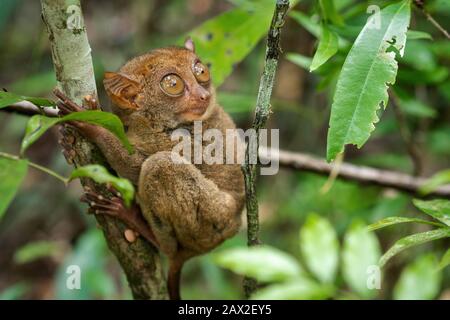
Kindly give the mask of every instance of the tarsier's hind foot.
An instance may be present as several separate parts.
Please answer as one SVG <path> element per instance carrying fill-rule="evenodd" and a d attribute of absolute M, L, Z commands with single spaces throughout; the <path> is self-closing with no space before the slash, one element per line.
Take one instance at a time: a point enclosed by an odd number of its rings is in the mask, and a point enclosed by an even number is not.
<path fill-rule="evenodd" d="M 80 200 L 86 203 L 90 206 L 89 212 L 95 214 L 102 214 L 117 218 L 127 225 L 128 227 L 142 235 L 144 238 L 158 248 L 158 243 L 152 231 L 150 226 L 146 223 L 141 214 L 140 208 L 137 204 L 133 204 L 129 207 L 126 206 L 123 200 L 117 192 L 113 190 L 110 191 L 117 196 L 115 196 L 109 199 L 89 189 L 88 188 Z M 125 234 L 127 240 L 131 240 L 129 236 Z"/>

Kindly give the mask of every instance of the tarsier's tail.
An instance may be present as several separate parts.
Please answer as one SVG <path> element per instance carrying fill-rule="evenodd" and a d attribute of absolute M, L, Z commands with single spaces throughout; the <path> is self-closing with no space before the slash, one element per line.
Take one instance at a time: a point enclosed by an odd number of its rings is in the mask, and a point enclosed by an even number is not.
<path fill-rule="evenodd" d="M 181 271 L 184 264 L 184 260 L 178 260 L 176 259 L 172 260 L 172 258 L 169 262 L 168 279 L 167 284 L 168 282 L 168 288 L 169 296 L 171 300 L 181 300 L 180 291 L 180 285 Z"/>

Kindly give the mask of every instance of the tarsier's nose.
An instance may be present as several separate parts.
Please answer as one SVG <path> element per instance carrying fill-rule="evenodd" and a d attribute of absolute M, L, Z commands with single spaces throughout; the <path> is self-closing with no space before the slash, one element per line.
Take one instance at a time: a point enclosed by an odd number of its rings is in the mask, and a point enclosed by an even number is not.
<path fill-rule="evenodd" d="M 205 101 L 209 100 L 210 96 L 211 96 L 210 92 L 201 86 L 198 86 L 195 91 L 195 95 L 200 99 L 198 100 Z"/>

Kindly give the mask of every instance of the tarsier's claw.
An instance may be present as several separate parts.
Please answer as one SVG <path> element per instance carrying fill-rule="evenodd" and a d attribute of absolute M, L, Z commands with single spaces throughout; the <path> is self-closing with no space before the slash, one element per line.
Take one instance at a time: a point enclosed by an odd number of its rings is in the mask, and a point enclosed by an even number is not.
<path fill-rule="evenodd" d="M 122 221 L 131 229 L 127 229 L 124 233 L 125 238 L 131 243 L 135 241 L 138 236 L 141 235 L 147 240 L 154 245 L 157 246 L 158 244 L 152 231 L 141 215 L 139 207 L 135 205 L 129 208 L 126 207 L 121 197 L 113 197 L 109 199 L 99 194 L 94 192 L 89 188 L 85 186 L 85 194 L 79 199 L 83 202 L 86 203 L 90 206 L 89 213 L 108 215 L 116 218 Z M 114 194 L 119 194 L 115 189 L 110 186 L 108 190 Z"/>
<path fill-rule="evenodd" d="M 83 105 L 88 109 L 94 110 L 99 108 L 98 107 L 97 100 L 92 96 L 90 95 L 88 95 L 83 98 Z"/>

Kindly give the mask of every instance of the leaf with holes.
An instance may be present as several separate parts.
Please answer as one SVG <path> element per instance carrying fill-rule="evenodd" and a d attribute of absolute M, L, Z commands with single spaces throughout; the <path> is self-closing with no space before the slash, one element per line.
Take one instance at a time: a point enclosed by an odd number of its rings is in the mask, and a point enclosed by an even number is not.
<path fill-rule="evenodd" d="M 2 218 L 6 210 L 13 199 L 26 175 L 28 167 L 28 160 L 16 160 L 5 158 L 0 156 L 0 219 Z"/>
<path fill-rule="evenodd" d="M 327 148 L 327 160 L 332 162 L 339 153 L 343 152 L 345 144 L 355 144 L 360 148 L 368 139 L 374 129 L 374 125 L 379 119 L 377 114 L 381 104 L 385 107 L 388 100 L 387 86 L 394 84 L 398 68 L 398 64 L 395 58 L 397 51 L 402 57 L 406 40 L 406 34 L 410 19 L 410 1 L 403 1 L 388 6 L 380 11 L 380 24 L 379 29 L 369 20 L 354 43 L 345 61 L 339 77 L 332 105 L 328 135 Z"/>
<path fill-rule="evenodd" d="M 126 206 L 130 206 L 131 203 L 134 198 L 135 191 L 133 186 L 129 180 L 122 178 L 117 177 L 108 172 L 107 169 L 100 165 L 87 165 L 73 170 L 69 178 L 71 180 L 78 178 L 84 177 L 93 179 L 96 183 L 108 183 L 112 185 L 116 190 L 120 192 Z"/>

